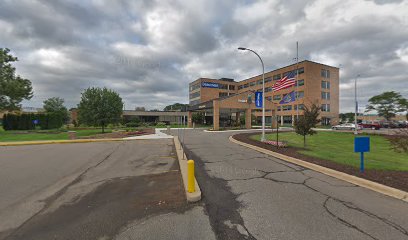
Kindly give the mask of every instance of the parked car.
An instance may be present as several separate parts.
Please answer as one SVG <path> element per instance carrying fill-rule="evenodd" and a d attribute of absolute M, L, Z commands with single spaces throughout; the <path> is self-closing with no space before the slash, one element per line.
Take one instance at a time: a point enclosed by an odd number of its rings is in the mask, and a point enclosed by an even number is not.
<path fill-rule="evenodd" d="M 336 125 L 331 128 L 334 130 L 355 130 L 355 124 L 350 123 L 346 123 L 344 124 Z M 357 130 L 361 130 L 363 128 L 359 125 L 357 125 Z"/>
<path fill-rule="evenodd" d="M 378 130 L 382 127 L 381 126 L 378 122 L 370 121 L 364 121 L 359 124 L 358 125 L 363 128 L 366 128 L 374 130 Z"/>
<path fill-rule="evenodd" d="M 382 128 L 398 128 L 398 123 L 391 121 L 383 121 L 380 123 Z"/>

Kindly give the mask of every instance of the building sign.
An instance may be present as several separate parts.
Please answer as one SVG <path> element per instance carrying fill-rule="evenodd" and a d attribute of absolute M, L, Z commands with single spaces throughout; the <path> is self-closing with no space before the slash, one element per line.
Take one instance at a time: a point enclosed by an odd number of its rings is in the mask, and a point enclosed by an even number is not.
<path fill-rule="evenodd" d="M 202 87 L 207 88 L 219 88 L 219 84 L 218 83 L 206 82 L 202 82 Z"/>
<path fill-rule="evenodd" d="M 205 105 L 201 105 L 197 107 L 200 109 L 205 108 L 207 106 Z"/>
<path fill-rule="evenodd" d="M 245 99 L 238 99 L 238 102 L 243 103 L 247 103 L 247 100 Z"/>
<path fill-rule="evenodd" d="M 255 106 L 258 108 L 262 108 L 263 104 L 263 93 L 261 92 L 255 92 Z"/>

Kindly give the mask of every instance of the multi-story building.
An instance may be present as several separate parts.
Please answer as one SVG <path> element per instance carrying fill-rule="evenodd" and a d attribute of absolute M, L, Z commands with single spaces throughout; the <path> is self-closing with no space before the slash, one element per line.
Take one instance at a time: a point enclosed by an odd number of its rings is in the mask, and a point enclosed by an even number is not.
<path fill-rule="evenodd" d="M 265 73 L 265 95 L 266 101 L 270 101 L 274 103 L 275 111 L 279 121 L 283 124 L 292 124 L 297 115 L 302 115 L 304 106 L 308 106 L 315 102 L 322 107 L 320 116 L 322 125 L 334 124 L 338 122 L 339 110 L 339 68 L 306 60 L 301 62 L 284 67 Z M 238 82 L 227 78 L 216 79 L 200 78 L 194 81 L 189 84 L 189 96 L 191 109 L 198 109 L 196 106 L 216 99 L 221 99 L 246 92 L 251 93 L 251 92 L 262 91 L 262 75 L 258 75 Z M 272 91 L 272 86 L 279 80 L 291 72 L 296 71 L 297 66 L 298 72 L 296 79 L 296 86 L 278 91 Z M 294 101 L 282 103 L 282 99 L 293 91 L 295 96 Z M 272 119 L 272 111 L 266 111 L 266 122 L 270 123 Z M 262 115 L 261 109 L 256 109 L 251 112 L 259 119 Z"/>

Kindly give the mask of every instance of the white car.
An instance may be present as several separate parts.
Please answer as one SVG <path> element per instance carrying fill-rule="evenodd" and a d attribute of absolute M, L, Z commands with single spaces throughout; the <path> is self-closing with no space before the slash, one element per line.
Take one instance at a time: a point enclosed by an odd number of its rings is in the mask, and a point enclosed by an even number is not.
<path fill-rule="evenodd" d="M 355 124 L 350 123 L 347 123 L 343 124 L 332 126 L 332 129 L 335 130 L 355 130 Z M 361 126 L 357 125 L 357 130 L 361 130 L 362 128 Z"/>

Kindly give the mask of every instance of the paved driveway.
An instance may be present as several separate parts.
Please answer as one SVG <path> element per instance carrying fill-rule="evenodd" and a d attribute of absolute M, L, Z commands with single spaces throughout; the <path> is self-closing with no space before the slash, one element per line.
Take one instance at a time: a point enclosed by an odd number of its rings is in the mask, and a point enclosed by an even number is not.
<path fill-rule="evenodd" d="M 185 144 L 188 151 L 188 157 L 197 161 L 197 177 L 201 187 L 204 201 L 212 227 L 219 239 L 325 239 L 408 239 L 408 204 L 406 203 L 348 183 L 277 159 L 250 149 L 232 143 L 227 139 L 232 133 L 210 133 L 190 130 L 185 133 Z"/>
<path fill-rule="evenodd" d="M 0 239 L 65 239 L 69 240 L 76 239 L 189 239 L 193 236 L 203 236 L 208 239 L 215 239 L 208 220 L 201 205 L 191 205 L 187 204 L 172 139 L 157 139 L 155 140 L 137 140 L 122 142 L 25 146 L 0 148 Z M 190 226 L 187 230 L 186 223 Z"/>

